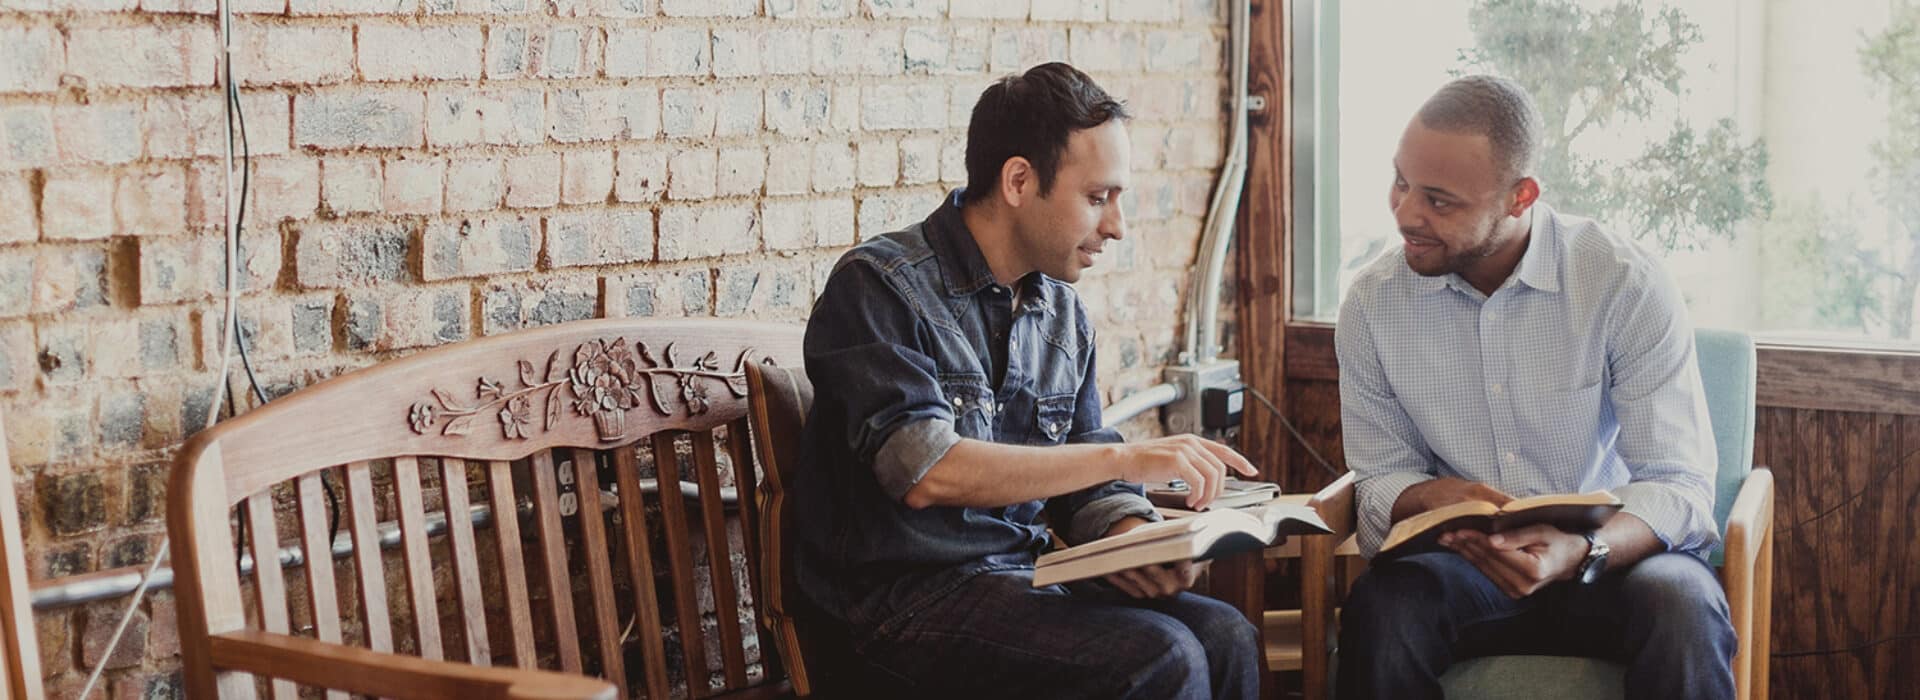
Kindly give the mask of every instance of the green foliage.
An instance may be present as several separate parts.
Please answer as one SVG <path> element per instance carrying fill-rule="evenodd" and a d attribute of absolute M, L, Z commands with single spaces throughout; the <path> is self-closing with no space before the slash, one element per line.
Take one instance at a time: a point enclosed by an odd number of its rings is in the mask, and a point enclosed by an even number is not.
<path fill-rule="evenodd" d="M 1556 208 L 1612 222 L 1666 250 L 1701 247 L 1714 238 L 1732 239 L 1741 221 L 1766 218 L 1772 207 L 1771 192 L 1764 178 L 1767 150 L 1758 140 L 1743 146 L 1730 119 L 1700 129 L 1678 121 L 1666 137 L 1653 140 L 1634 158 L 1618 162 L 1582 156 L 1576 146 L 1581 136 L 1653 119 L 1663 104 L 1685 97 L 1683 55 L 1702 40 L 1699 26 L 1676 7 L 1649 14 L 1639 0 L 1626 0 L 1594 11 L 1573 0 L 1481 0 L 1470 9 L 1469 22 L 1476 46 L 1460 52 L 1461 73 L 1484 72 L 1508 77 L 1530 91 L 1541 111 L 1545 127 L 1539 177 Z"/>

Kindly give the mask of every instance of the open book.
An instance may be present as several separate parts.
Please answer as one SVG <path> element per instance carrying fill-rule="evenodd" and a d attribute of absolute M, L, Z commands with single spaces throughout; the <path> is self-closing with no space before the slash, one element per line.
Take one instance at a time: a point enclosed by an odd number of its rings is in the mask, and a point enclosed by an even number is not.
<path fill-rule="evenodd" d="M 1219 496 L 1213 501 L 1208 510 L 1234 509 L 1266 502 L 1279 495 L 1278 485 L 1270 482 L 1243 480 L 1229 477 L 1226 481 Z M 1190 506 L 1185 503 L 1191 489 L 1183 480 L 1165 483 L 1150 483 L 1144 485 L 1145 495 L 1156 506 L 1161 508 L 1186 509 Z"/>
<path fill-rule="evenodd" d="M 1393 525 L 1380 549 L 1382 553 L 1394 550 L 1418 551 L 1436 548 L 1439 536 L 1448 531 L 1468 529 L 1494 533 L 1545 523 L 1567 532 L 1584 534 L 1599 529 L 1611 516 L 1622 508 L 1622 503 L 1608 491 L 1598 491 L 1581 494 L 1553 494 L 1514 499 L 1501 507 L 1482 501 L 1468 501 L 1438 508 L 1408 517 Z"/>
<path fill-rule="evenodd" d="M 1037 559 L 1033 587 L 1038 587 L 1096 577 L 1141 566 L 1191 560 L 1199 561 L 1263 547 L 1283 535 L 1328 533 L 1332 532 L 1311 508 L 1293 503 L 1273 503 L 1263 506 L 1241 509 L 1223 509 L 1142 525 L 1122 534 L 1044 554 Z"/>

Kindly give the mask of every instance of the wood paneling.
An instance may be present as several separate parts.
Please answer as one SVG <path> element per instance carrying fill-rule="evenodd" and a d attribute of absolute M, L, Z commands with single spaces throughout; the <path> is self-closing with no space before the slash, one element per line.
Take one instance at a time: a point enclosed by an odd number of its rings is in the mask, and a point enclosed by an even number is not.
<path fill-rule="evenodd" d="M 1759 348 L 1758 392 L 1760 405 L 1869 413 L 1920 414 L 1920 353 L 1903 353 L 1768 346 Z"/>

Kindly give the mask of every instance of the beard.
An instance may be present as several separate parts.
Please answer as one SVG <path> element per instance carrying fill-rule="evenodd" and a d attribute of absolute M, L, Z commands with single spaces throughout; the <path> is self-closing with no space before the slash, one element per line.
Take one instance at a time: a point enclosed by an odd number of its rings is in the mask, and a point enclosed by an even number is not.
<path fill-rule="evenodd" d="M 1470 247 L 1456 251 L 1443 242 L 1438 249 L 1427 254 L 1430 264 L 1417 263 L 1411 258 L 1407 259 L 1408 267 L 1421 276 L 1433 277 L 1464 273 L 1480 260 L 1489 257 L 1498 251 L 1501 242 L 1495 234 L 1499 221 L 1498 217 L 1490 217 L 1477 227 L 1479 235 Z M 1399 230 L 1403 235 L 1435 240 L 1442 240 L 1428 233 L 1403 228 Z M 1439 259 L 1432 259 L 1437 254 Z"/>

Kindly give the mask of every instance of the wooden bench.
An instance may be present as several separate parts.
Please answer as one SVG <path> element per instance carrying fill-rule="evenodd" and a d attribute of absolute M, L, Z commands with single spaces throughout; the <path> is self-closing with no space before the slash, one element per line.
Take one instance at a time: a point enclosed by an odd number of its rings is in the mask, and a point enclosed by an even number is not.
<path fill-rule="evenodd" d="M 754 621 L 779 619 L 768 612 L 756 486 L 764 472 L 749 439 L 746 367 L 759 363 L 800 367 L 800 327 L 733 321 L 650 321 L 624 319 L 574 322 L 439 347 L 356 371 L 293 393 L 196 436 L 176 455 L 168 510 L 186 693 L 195 698 L 295 697 L 302 686 L 385 697 L 559 698 L 668 697 L 671 658 L 694 698 L 726 693 L 775 697 L 792 691 L 776 650 L 798 649 Z M 341 539 L 352 543 L 351 561 L 336 565 L 327 486 L 339 486 Z M 397 522 L 399 553 L 380 552 L 381 521 Z M 714 615 L 720 660 L 711 670 L 703 618 Z M 245 549 L 260 566 L 242 576 L 239 525 L 245 523 Z M 444 536 L 430 536 L 428 524 L 444 518 Z M 306 564 L 282 573 L 285 558 Z"/>

